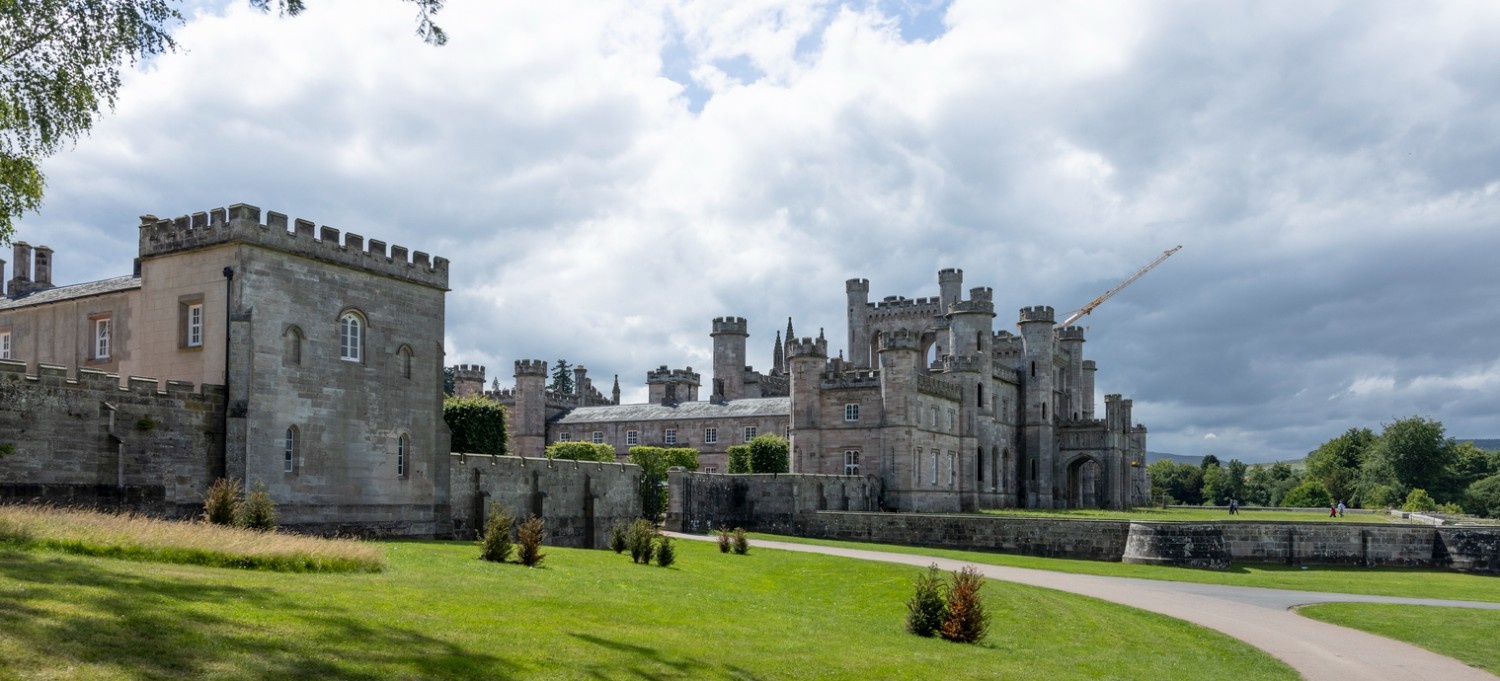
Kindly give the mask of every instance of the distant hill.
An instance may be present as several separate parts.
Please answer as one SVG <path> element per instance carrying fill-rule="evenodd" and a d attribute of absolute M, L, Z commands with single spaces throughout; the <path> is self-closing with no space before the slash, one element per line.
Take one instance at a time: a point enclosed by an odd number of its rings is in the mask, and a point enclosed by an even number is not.
<path fill-rule="evenodd" d="M 1487 439 L 1455 439 L 1461 443 L 1466 442 L 1471 443 L 1480 449 L 1488 451 L 1495 451 L 1500 450 L 1500 439 L 1492 438 Z M 1150 456 L 1148 452 L 1148 461 Z"/>
<path fill-rule="evenodd" d="M 1175 463 L 1184 464 L 1188 464 L 1194 466 L 1200 466 L 1203 460 L 1203 456 L 1180 455 L 1148 451 L 1146 455 L 1147 464 L 1162 460 L 1169 460 Z"/>

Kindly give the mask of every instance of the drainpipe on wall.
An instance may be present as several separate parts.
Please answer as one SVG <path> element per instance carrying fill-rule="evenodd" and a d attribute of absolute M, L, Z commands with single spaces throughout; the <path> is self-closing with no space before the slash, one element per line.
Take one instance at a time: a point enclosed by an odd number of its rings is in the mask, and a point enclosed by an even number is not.
<path fill-rule="evenodd" d="M 232 286 L 235 270 L 227 265 L 223 270 L 223 275 L 226 280 L 225 328 L 224 364 L 223 381 L 225 399 L 221 424 L 221 436 L 223 440 L 223 465 L 226 475 L 228 462 L 230 458 L 230 441 L 228 437 L 228 423 L 230 408 L 230 371 L 232 312 Z"/>

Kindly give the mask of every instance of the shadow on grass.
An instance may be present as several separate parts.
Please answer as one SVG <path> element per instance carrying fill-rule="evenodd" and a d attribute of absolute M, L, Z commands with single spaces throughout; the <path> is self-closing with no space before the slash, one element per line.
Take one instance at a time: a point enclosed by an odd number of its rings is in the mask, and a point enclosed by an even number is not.
<path fill-rule="evenodd" d="M 665 679 L 694 679 L 708 677 L 724 677 L 736 679 L 753 680 L 760 678 L 747 670 L 731 665 L 720 666 L 697 659 L 665 657 L 655 648 L 612 640 L 589 634 L 572 632 L 568 634 L 583 642 L 609 649 L 631 657 L 634 663 L 624 669 L 611 665 L 590 664 L 580 667 L 586 674 L 597 679 L 618 679 L 623 671 L 627 671 L 631 677 L 657 681 Z"/>
<path fill-rule="evenodd" d="M 208 581 L 112 569 L 109 561 L 0 550 L 0 638 L 35 655 L 0 661 L 0 677 L 72 669 L 83 675 L 114 674 L 131 678 L 166 679 L 197 678 L 298 678 L 379 679 L 393 677 L 463 677 L 508 678 L 516 666 L 491 655 L 473 652 L 413 630 L 372 624 L 351 613 L 333 609 L 312 610 L 272 588 L 236 586 Z"/>

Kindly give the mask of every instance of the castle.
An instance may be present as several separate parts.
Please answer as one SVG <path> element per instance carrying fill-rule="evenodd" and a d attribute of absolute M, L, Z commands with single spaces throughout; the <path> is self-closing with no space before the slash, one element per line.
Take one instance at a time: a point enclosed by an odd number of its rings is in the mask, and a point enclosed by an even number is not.
<path fill-rule="evenodd" d="M 847 357 L 830 357 L 825 336 L 796 338 L 790 320 L 784 341 L 778 331 L 772 370 L 764 376 L 745 365 L 748 325 L 742 317 L 713 319 L 713 389 L 707 400 L 699 401 L 700 375 L 688 369 L 648 371 L 649 404 L 619 405 L 618 376 L 609 400 L 591 388 L 584 367 L 575 367 L 575 394 L 562 395 L 546 390 L 547 365 L 538 359 L 515 362 L 515 388 L 493 394 L 509 407 L 513 454 L 538 457 L 549 442 L 580 440 L 611 444 L 621 457 L 636 445 L 697 448 L 704 472 L 725 472 L 728 448 L 764 433 L 783 434 L 790 440 L 792 473 L 876 477 L 882 485 L 882 509 L 933 512 L 972 511 L 985 508 L 1128 507 L 1146 503 L 1149 493 L 1144 460 L 1146 428 L 1132 423 L 1130 400 L 1106 394 L 1104 419 L 1095 417 L 1095 362 L 1083 358 L 1084 330 L 1076 326 L 1056 328 L 1053 307 L 1037 306 L 1020 309 L 1016 333 L 994 329 L 993 289 L 974 288 L 962 299 L 962 270 L 946 269 L 938 273 L 939 296 L 913 299 L 893 295 L 872 303 L 866 278 L 847 281 Z M 483 390 L 484 367 L 461 366 L 457 375 L 460 393 Z"/>
<path fill-rule="evenodd" d="M 444 534 L 450 523 L 448 433 L 442 418 L 444 300 L 448 278 L 447 260 L 299 219 L 238 204 L 169 220 L 142 216 L 134 272 L 88 284 L 53 286 L 51 249 L 13 243 L 14 273 L 0 302 L 0 442 L 17 446 L 0 468 L 0 499 L 36 499 L 66 503 L 108 503 L 166 515 L 190 515 L 201 508 L 203 490 L 220 475 L 263 485 L 278 503 L 281 525 L 312 531 L 354 531 L 390 534 Z"/>

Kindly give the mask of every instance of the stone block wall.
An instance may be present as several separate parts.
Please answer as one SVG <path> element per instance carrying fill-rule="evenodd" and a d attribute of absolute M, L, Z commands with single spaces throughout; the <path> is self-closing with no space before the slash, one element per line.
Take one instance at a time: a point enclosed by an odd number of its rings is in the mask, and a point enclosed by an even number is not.
<path fill-rule="evenodd" d="M 799 521 L 802 536 L 842 540 L 1018 554 L 1050 557 L 1118 561 L 1124 553 L 1129 523 L 1125 521 L 1091 520 L 904 513 L 843 513 L 830 511 L 803 514 Z"/>
<path fill-rule="evenodd" d="M 1437 536 L 1434 528 L 1421 526 L 1351 523 L 1256 523 L 1226 522 L 1217 524 L 1233 559 L 1240 562 L 1407 567 L 1442 567 L 1440 560 L 1435 560 L 1434 547 Z"/>
<path fill-rule="evenodd" d="M 491 503 L 498 502 L 519 521 L 532 514 L 545 518 L 548 536 L 546 544 L 576 548 L 607 548 L 610 528 L 616 523 L 628 523 L 641 515 L 641 468 L 630 464 L 588 462 L 454 453 L 451 457 L 451 508 L 455 536 L 474 539 L 476 528 L 482 528 Z"/>
<path fill-rule="evenodd" d="M 222 428 L 225 398 L 221 386 L 204 386 L 198 391 L 191 383 L 168 381 L 165 390 L 158 390 L 156 379 L 130 377 L 127 387 L 120 387 L 118 375 L 80 368 L 77 379 L 70 379 L 62 366 L 42 365 L 36 375 L 26 375 L 24 363 L 0 360 L 0 444 L 14 444 L 17 451 L 0 463 L 0 502 L 38 502 L 69 506 L 108 507 L 171 517 L 193 516 L 201 511 L 202 495 L 211 481 L 221 475 Z"/>
<path fill-rule="evenodd" d="M 882 486 L 876 477 L 789 474 L 719 475 L 672 469 L 669 473 L 669 500 L 666 526 L 674 531 L 705 532 L 721 526 L 776 533 L 799 534 L 799 514 L 823 510 L 870 511 L 877 510 Z"/>

